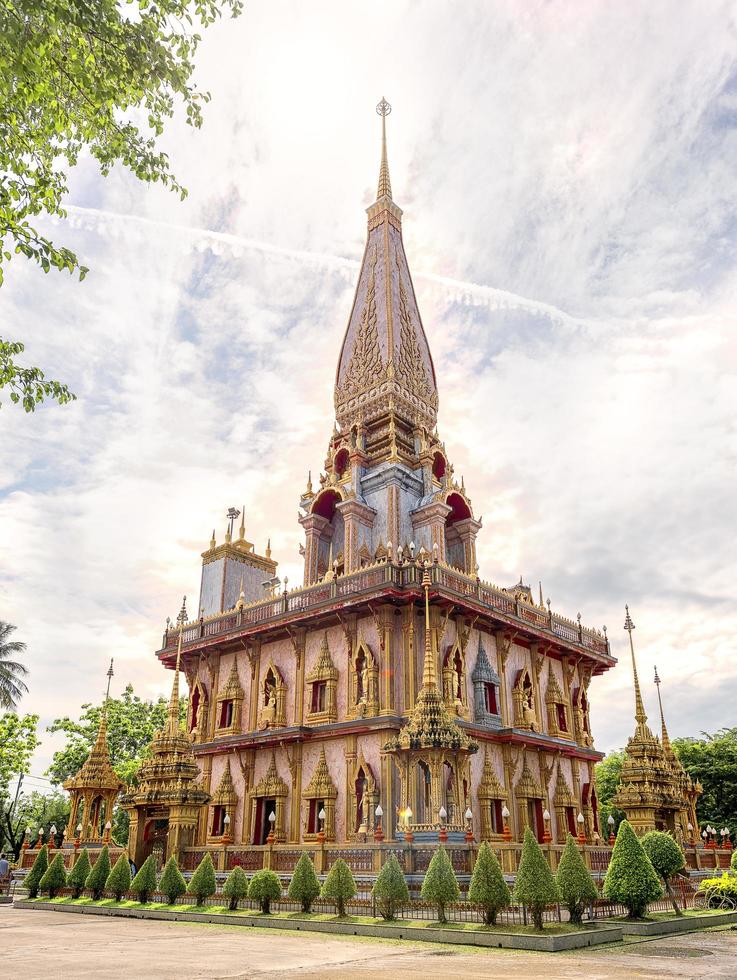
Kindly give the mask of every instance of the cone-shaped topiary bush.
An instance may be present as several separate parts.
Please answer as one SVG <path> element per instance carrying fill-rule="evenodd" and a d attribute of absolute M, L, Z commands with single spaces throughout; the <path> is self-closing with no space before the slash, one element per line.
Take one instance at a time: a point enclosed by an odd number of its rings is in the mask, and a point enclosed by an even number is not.
<path fill-rule="evenodd" d="M 157 881 L 156 862 L 153 853 L 146 858 L 130 884 L 129 890 L 138 896 L 138 901 L 142 904 L 148 903 L 150 896 L 157 890 Z"/>
<path fill-rule="evenodd" d="M 270 903 L 281 898 L 282 892 L 280 879 L 273 871 L 265 869 L 256 872 L 251 879 L 248 889 L 248 897 L 253 900 L 258 901 L 260 905 L 260 911 L 264 914 L 270 914 Z"/>
<path fill-rule="evenodd" d="M 511 903 L 511 892 L 505 880 L 500 866 L 495 854 L 486 841 L 480 847 L 474 867 L 468 895 L 468 901 L 482 906 L 484 914 L 484 922 L 488 925 L 495 925 L 498 913 L 508 907 Z"/>
<path fill-rule="evenodd" d="M 380 871 L 372 890 L 372 894 L 380 914 L 386 920 L 393 920 L 398 906 L 404 903 L 408 903 L 410 899 L 407 883 L 402 869 L 395 854 L 392 852 Z"/>
<path fill-rule="evenodd" d="M 44 845 L 40 850 L 31 869 L 26 876 L 24 880 L 24 884 L 28 892 L 30 898 L 34 899 L 38 896 L 39 884 L 48 867 L 48 854 L 47 845 Z"/>
<path fill-rule="evenodd" d="M 640 918 L 645 915 L 649 903 L 662 897 L 662 889 L 657 875 L 640 841 L 627 820 L 623 820 L 620 824 L 610 862 L 605 878 L 604 895 L 613 901 L 621 903 L 627 908 L 629 918 Z"/>
<path fill-rule="evenodd" d="M 334 902 L 336 906 L 337 916 L 345 916 L 345 904 L 357 894 L 356 884 L 350 869 L 343 859 L 338 858 L 332 866 L 321 888 L 321 897 Z"/>
<path fill-rule="evenodd" d="M 228 899 L 228 906 L 231 911 L 237 910 L 239 900 L 247 897 L 249 885 L 248 878 L 243 868 L 239 866 L 235 866 L 230 873 L 224 884 L 223 891 L 223 896 Z"/>
<path fill-rule="evenodd" d="M 100 900 L 103 896 L 105 885 L 111 869 L 108 848 L 106 844 L 102 849 L 85 882 L 85 888 L 93 893 L 93 900 Z"/>
<path fill-rule="evenodd" d="M 119 857 L 108 876 L 105 885 L 105 890 L 112 893 L 116 901 L 120 902 L 131 887 L 131 881 L 130 864 L 126 853 L 122 853 Z"/>
<path fill-rule="evenodd" d="M 209 852 L 207 852 L 196 869 L 187 887 L 187 894 L 195 896 L 196 905 L 203 905 L 207 898 L 215 894 L 216 890 L 216 879 L 214 866 Z"/>
<path fill-rule="evenodd" d="M 176 858 L 173 854 L 167 862 L 162 873 L 159 883 L 159 889 L 167 898 L 168 903 L 171 905 L 175 904 L 178 897 L 185 894 L 187 889 L 187 884 L 177 864 Z"/>
<path fill-rule="evenodd" d="M 67 884 L 71 889 L 73 898 L 78 899 L 85 887 L 85 883 L 90 872 L 91 867 L 88 850 L 85 847 L 79 855 L 67 878 Z"/>
<path fill-rule="evenodd" d="M 670 877 L 685 868 L 685 856 L 680 846 L 670 834 L 658 831 L 651 831 L 642 838 L 642 846 L 656 872 L 664 882 L 665 888 L 675 911 L 678 916 L 683 914 L 677 903 L 670 882 Z"/>
<path fill-rule="evenodd" d="M 514 898 L 517 903 L 527 907 L 532 917 L 535 929 L 543 930 L 543 913 L 546 906 L 560 901 L 560 894 L 555 879 L 539 844 L 528 826 L 525 830 L 521 858 L 517 874 L 514 891 Z"/>
<path fill-rule="evenodd" d="M 320 884 L 311 859 L 307 853 L 303 852 L 297 864 L 288 888 L 288 896 L 291 900 L 300 902 L 304 913 L 310 913 L 312 903 L 320 894 Z"/>
<path fill-rule="evenodd" d="M 49 898 L 54 898 L 57 892 L 66 886 L 66 874 L 61 853 L 58 853 L 54 858 L 41 878 L 39 885 L 40 890 L 48 892 Z"/>
<path fill-rule="evenodd" d="M 582 923 L 582 914 L 587 904 L 598 899 L 598 891 L 595 883 L 585 863 L 573 835 L 568 834 L 566 844 L 557 871 L 556 880 L 560 893 L 562 902 L 567 906 L 571 924 L 578 924 Z"/>
<path fill-rule="evenodd" d="M 426 902 L 434 903 L 437 907 L 439 921 L 444 924 L 447 920 L 445 914 L 446 905 L 458 900 L 460 895 L 459 888 L 447 851 L 444 847 L 439 847 L 432 858 L 422 884 L 421 897 Z"/>

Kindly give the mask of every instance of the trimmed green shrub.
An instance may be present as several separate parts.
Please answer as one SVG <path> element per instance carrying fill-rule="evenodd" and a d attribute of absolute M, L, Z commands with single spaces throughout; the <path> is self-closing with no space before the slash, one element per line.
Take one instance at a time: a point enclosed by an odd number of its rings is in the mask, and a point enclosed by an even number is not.
<path fill-rule="evenodd" d="M 528 826 L 525 830 L 521 857 L 514 889 L 514 898 L 517 903 L 526 906 L 532 917 L 535 929 L 543 930 L 543 913 L 547 905 L 558 902 L 560 898 L 560 893 L 554 877 L 540 846 Z"/>
<path fill-rule="evenodd" d="M 230 873 L 224 884 L 223 891 L 223 896 L 228 899 L 228 906 L 231 911 L 237 910 L 239 900 L 247 897 L 249 885 L 248 878 L 243 868 L 239 866 L 235 866 Z"/>
<path fill-rule="evenodd" d="M 457 901 L 460 896 L 459 887 L 446 849 L 441 846 L 433 855 L 423 881 L 421 892 L 421 900 L 437 905 L 439 923 L 446 923 L 445 909 L 447 904 Z"/>
<path fill-rule="evenodd" d="M 704 879 L 700 884 L 700 890 L 704 891 L 707 908 L 737 908 L 737 876 L 726 871 L 719 877 Z"/>
<path fill-rule="evenodd" d="M 485 925 L 495 925 L 498 913 L 508 907 L 511 903 L 511 892 L 504 878 L 501 868 L 494 852 L 487 842 L 481 844 L 473 870 L 468 896 L 468 901 L 479 905 L 483 908 L 484 916 Z"/>
<path fill-rule="evenodd" d="M 578 924 L 582 923 L 582 915 L 586 905 L 598 898 L 598 891 L 595 883 L 583 859 L 574 837 L 568 833 L 565 847 L 558 868 L 555 879 L 559 889 L 562 902 L 567 906 L 571 924 Z"/>
<path fill-rule="evenodd" d="M 86 881 L 91 869 L 89 854 L 85 847 L 78 856 L 67 878 L 67 885 L 72 889 L 72 897 L 77 900 L 80 897 L 85 886 Z"/>
<path fill-rule="evenodd" d="M 107 844 L 102 849 L 85 882 L 85 888 L 92 892 L 93 900 L 100 900 L 103 895 L 107 879 L 110 873 L 111 868 Z"/>
<path fill-rule="evenodd" d="M 676 841 L 670 834 L 658 831 L 651 831 L 644 835 L 641 842 L 642 846 L 654 869 L 663 881 L 668 896 L 677 915 L 683 915 L 682 911 L 678 905 L 670 883 L 670 877 L 685 868 L 685 856 L 681 848 Z"/>
<path fill-rule="evenodd" d="M 148 903 L 150 896 L 157 890 L 157 878 L 156 863 L 153 853 L 146 858 L 130 884 L 129 890 L 138 896 L 138 901 L 142 904 Z"/>
<path fill-rule="evenodd" d="M 61 853 L 58 853 L 54 858 L 41 878 L 39 885 L 40 890 L 48 892 L 49 898 L 54 898 L 57 892 L 66 886 L 66 874 Z"/>
<path fill-rule="evenodd" d="M 372 890 L 372 896 L 375 901 L 380 914 L 384 919 L 390 921 L 394 919 L 397 906 L 409 902 L 410 898 L 407 883 L 402 869 L 394 852 L 392 852 L 381 868 Z"/>
<path fill-rule="evenodd" d="M 251 879 L 248 889 L 248 898 L 259 902 L 260 910 L 264 914 L 270 914 L 270 902 L 281 898 L 282 892 L 280 879 L 273 871 L 265 869 L 256 872 Z"/>
<path fill-rule="evenodd" d="M 313 902 L 320 894 L 320 883 L 314 869 L 313 861 L 307 853 L 303 852 L 296 866 L 288 888 L 288 897 L 293 901 L 300 902 L 304 913 L 309 913 Z"/>
<path fill-rule="evenodd" d="M 119 857 L 108 876 L 105 885 L 105 891 L 112 892 L 116 901 L 120 902 L 131 887 L 131 881 L 130 864 L 128 858 L 127 853 L 122 853 Z"/>
<path fill-rule="evenodd" d="M 337 916 L 345 916 L 345 904 L 358 893 L 351 870 L 343 859 L 338 858 L 332 866 L 322 886 L 321 893 L 322 898 L 332 901 L 336 904 Z"/>
<path fill-rule="evenodd" d="M 215 894 L 216 890 L 216 879 L 214 866 L 209 852 L 207 852 L 202 859 L 194 873 L 187 887 L 187 894 L 195 896 L 196 905 L 203 905 L 207 898 Z"/>
<path fill-rule="evenodd" d="M 627 909 L 629 918 L 640 918 L 645 915 L 649 903 L 662 897 L 662 889 L 657 875 L 641 843 L 627 820 L 623 820 L 620 825 L 604 884 L 604 895 L 613 901 L 623 904 Z"/>
<path fill-rule="evenodd" d="M 31 869 L 25 877 L 24 884 L 28 892 L 30 898 L 34 899 L 38 896 L 39 884 L 48 867 L 48 852 L 47 845 L 43 845 L 35 859 L 34 863 Z"/>
<path fill-rule="evenodd" d="M 167 862 L 165 866 L 160 879 L 158 888 L 167 898 L 168 904 L 172 905 L 176 903 L 177 898 L 185 894 L 187 889 L 187 884 L 177 864 L 176 857 L 172 855 Z"/>

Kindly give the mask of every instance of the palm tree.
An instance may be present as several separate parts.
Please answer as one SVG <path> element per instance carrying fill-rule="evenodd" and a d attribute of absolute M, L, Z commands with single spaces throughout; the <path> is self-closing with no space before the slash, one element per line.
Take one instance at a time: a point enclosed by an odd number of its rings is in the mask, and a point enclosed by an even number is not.
<path fill-rule="evenodd" d="M 9 659 L 13 655 L 22 654 L 26 648 L 26 644 L 21 641 L 13 641 L 9 638 L 15 630 L 16 626 L 0 620 L 0 708 L 11 710 L 15 709 L 19 700 L 28 689 L 22 678 L 28 674 L 28 670 L 25 665 L 19 662 Z"/>

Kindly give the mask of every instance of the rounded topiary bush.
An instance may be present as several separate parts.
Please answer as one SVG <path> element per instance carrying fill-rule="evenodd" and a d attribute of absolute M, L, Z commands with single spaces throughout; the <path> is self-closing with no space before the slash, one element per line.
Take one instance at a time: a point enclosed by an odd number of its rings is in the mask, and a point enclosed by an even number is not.
<path fill-rule="evenodd" d="M 251 879 L 248 889 L 248 897 L 259 903 L 260 911 L 264 914 L 270 914 L 270 903 L 281 898 L 282 892 L 280 879 L 273 871 L 265 869 L 256 872 Z"/>
<path fill-rule="evenodd" d="M 508 907 L 511 903 L 511 892 L 505 880 L 497 858 L 489 844 L 485 842 L 481 844 L 473 870 L 468 896 L 468 901 L 480 905 L 483 909 L 485 925 L 495 925 L 498 913 Z"/>
<path fill-rule="evenodd" d="M 122 853 L 119 857 L 109 874 L 105 884 L 105 891 L 112 893 L 116 901 L 120 902 L 125 894 L 129 891 L 131 884 L 130 864 L 126 853 Z"/>
<path fill-rule="evenodd" d="M 532 917 L 535 929 L 543 930 L 543 914 L 546 906 L 560 901 L 560 893 L 554 877 L 540 846 L 528 826 L 525 830 L 521 857 L 513 893 L 515 901 L 528 909 Z"/>
<path fill-rule="evenodd" d="M 100 900 L 104 893 L 105 885 L 111 869 L 108 848 L 106 844 L 102 849 L 85 882 L 85 888 L 92 892 L 92 896 L 94 900 Z"/>
<path fill-rule="evenodd" d="M 656 873 L 662 879 L 669 898 L 677 915 L 682 915 L 682 911 L 678 905 L 672 889 L 670 880 L 672 876 L 685 868 L 685 856 L 681 848 L 673 837 L 668 833 L 657 831 L 651 831 L 644 835 L 641 842 L 642 846 Z"/>
<path fill-rule="evenodd" d="M 558 868 L 555 879 L 559 889 L 562 902 L 567 906 L 571 923 L 579 925 L 582 921 L 583 911 L 588 903 L 595 901 L 598 897 L 598 891 L 595 883 L 584 861 L 576 841 L 572 835 L 568 834 L 566 844 Z"/>
<path fill-rule="evenodd" d="M 402 869 L 395 854 L 392 851 L 380 871 L 372 890 L 372 895 L 381 916 L 386 920 L 390 921 L 394 919 L 397 907 L 410 901 L 408 886 Z"/>
<path fill-rule="evenodd" d="M 239 900 L 247 897 L 249 885 L 248 878 L 242 867 L 237 866 L 233 868 L 225 882 L 223 889 L 223 896 L 228 899 L 228 906 L 231 911 L 237 910 Z"/>
<path fill-rule="evenodd" d="M 159 883 L 159 891 L 163 893 L 167 898 L 168 904 L 173 905 L 179 897 L 185 894 L 187 889 L 187 884 L 177 864 L 176 857 L 172 855 L 167 862 L 162 873 Z"/>
<path fill-rule="evenodd" d="M 85 847 L 78 856 L 67 878 L 67 885 L 71 889 L 73 898 L 78 899 L 84 890 L 86 881 L 91 869 L 89 854 Z"/>
<path fill-rule="evenodd" d="M 202 859 L 199 865 L 195 871 L 187 887 L 187 894 L 195 896 L 196 905 L 203 905 L 207 898 L 215 894 L 216 890 L 216 880 L 215 871 L 210 854 L 208 851 Z"/>
<path fill-rule="evenodd" d="M 350 869 L 343 859 L 338 858 L 332 866 L 321 889 L 321 897 L 334 902 L 336 906 L 337 916 L 345 916 L 345 904 L 357 894 L 356 884 Z"/>
<path fill-rule="evenodd" d="M 130 891 L 138 896 L 138 901 L 142 904 L 147 903 L 152 895 L 157 889 L 157 877 L 156 862 L 153 855 L 149 855 L 141 866 L 130 884 Z"/>
<path fill-rule="evenodd" d="M 24 881 L 24 885 L 28 892 L 30 898 L 35 899 L 38 894 L 39 886 L 40 882 L 48 867 L 48 850 L 46 844 L 40 850 L 34 861 L 32 868 L 25 877 Z"/>
<path fill-rule="evenodd" d="M 625 906 L 629 918 L 640 918 L 644 916 L 650 903 L 662 897 L 662 889 L 657 875 L 641 843 L 627 820 L 623 820 L 620 825 L 604 883 L 604 896 Z"/>
<path fill-rule="evenodd" d="M 432 858 L 424 878 L 421 890 L 421 896 L 422 900 L 436 905 L 438 912 L 438 919 L 443 925 L 447 921 L 445 911 L 447 904 L 458 901 L 460 894 L 458 883 L 448 854 L 444 847 L 439 847 Z"/>
<path fill-rule="evenodd" d="M 41 878 L 39 885 L 40 890 L 48 892 L 49 898 L 54 898 L 59 890 L 66 886 L 66 874 L 61 853 L 59 853 L 54 858 Z"/>
<path fill-rule="evenodd" d="M 303 852 L 296 866 L 288 888 L 288 897 L 293 901 L 301 903 L 303 913 L 309 913 L 313 902 L 320 894 L 320 884 L 309 854 Z"/>

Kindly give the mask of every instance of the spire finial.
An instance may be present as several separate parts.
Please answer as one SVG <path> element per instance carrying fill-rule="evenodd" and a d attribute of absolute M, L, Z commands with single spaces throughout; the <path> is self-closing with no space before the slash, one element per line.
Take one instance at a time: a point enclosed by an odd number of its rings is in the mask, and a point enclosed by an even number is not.
<path fill-rule="evenodd" d="M 179 726 L 179 678 L 184 625 L 187 621 L 186 602 L 186 596 L 184 596 L 182 606 L 177 621 L 179 628 L 175 672 L 169 704 L 167 722 L 167 733 L 173 736 L 177 733 Z"/>
<path fill-rule="evenodd" d="M 625 605 L 626 617 L 624 625 L 624 629 L 628 632 L 632 663 L 635 694 L 635 715 L 638 725 L 645 725 L 647 721 L 647 716 L 644 709 L 639 683 L 634 649 L 632 637 L 632 631 L 636 628 L 631 618 L 628 605 Z"/>
<path fill-rule="evenodd" d="M 239 530 L 239 540 L 245 540 L 245 505 L 242 505 L 241 518 L 241 522 Z"/>
<path fill-rule="evenodd" d="M 423 687 L 427 689 L 435 689 L 437 685 L 435 659 L 433 653 L 430 626 L 429 601 L 429 590 L 431 583 L 431 579 L 428 562 L 425 562 L 422 583 L 425 594 L 425 639 L 423 673 Z"/>
<path fill-rule="evenodd" d="M 656 665 L 654 668 L 654 682 L 657 688 L 661 722 L 662 744 L 666 754 L 670 755 L 671 751 L 670 741 L 665 722 L 660 689 L 661 680 L 658 674 Z"/>
<path fill-rule="evenodd" d="M 387 156 L 386 135 L 386 116 L 391 113 L 392 109 L 391 105 L 383 97 L 376 107 L 376 112 L 382 117 L 382 150 L 380 170 L 377 194 L 377 201 L 385 197 L 391 200 L 392 195 Z"/>
<path fill-rule="evenodd" d="M 113 665 L 114 661 L 113 658 L 111 658 L 109 667 L 107 673 L 108 680 L 107 685 L 105 701 L 105 706 L 104 710 L 107 710 L 107 706 L 109 699 L 110 686 L 111 680 L 114 675 Z"/>
<path fill-rule="evenodd" d="M 272 558 L 271 557 L 271 545 L 270 536 L 267 540 L 267 544 L 265 553 L 265 557 L 268 559 Z"/>

